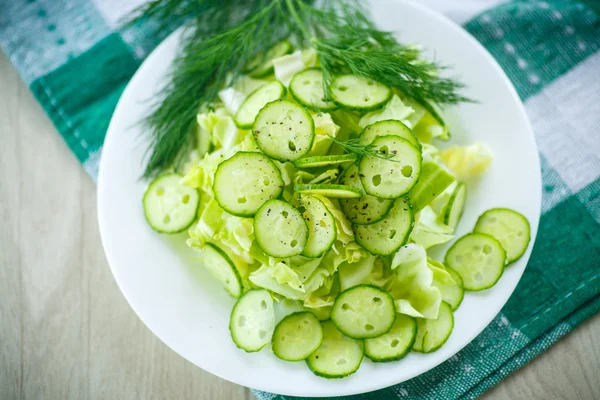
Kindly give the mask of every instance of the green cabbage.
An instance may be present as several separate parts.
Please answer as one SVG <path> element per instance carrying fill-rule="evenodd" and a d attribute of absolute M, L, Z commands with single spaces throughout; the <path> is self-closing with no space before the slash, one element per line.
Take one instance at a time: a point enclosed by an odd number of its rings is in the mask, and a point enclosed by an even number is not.
<path fill-rule="evenodd" d="M 445 164 L 459 180 L 464 180 L 469 178 L 476 177 L 484 173 L 490 165 L 493 159 L 493 154 L 489 148 L 484 144 L 480 143 L 476 143 L 468 146 L 452 146 L 440 153 L 440 158 Z"/>
<path fill-rule="evenodd" d="M 330 183 L 336 179 L 337 179 L 338 175 L 339 175 L 339 171 L 336 167 L 332 169 L 326 170 L 326 171 L 309 181 L 308 184 L 317 184 Z"/>
<path fill-rule="evenodd" d="M 375 263 L 376 257 L 370 255 L 354 263 L 345 262 L 340 265 L 338 270 L 339 274 L 340 289 L 343 291 L 351 287 L 361 284 L 370 283 L 372 273 Z"/>
<path fill-rule="evenodd" d="M 303 299 L 306 295 L 306 291 L 297 274 L 289 267 L 285 264 L 279 263 L 274 266 L 264 265 L 257 270 L 251 273 L 248 278 L 251 283 L 258 287 L 266 289 L 290 299 L 297 300 Z"/>
<path fill-rule="evenodd" d="M 415 112 L 413 109 L 402 102 L 398 96 L 393 95 L 392 99 L 381 109 L 370 112 L 366 114 L 360 119 L 359 126 L 363 128 L 376 122 L 384 120 L 392 120 L 390 119 L 401 121 L 406 123 L 406 119 Z"/>
<path fill-rule="evenodd" d="M 434 284 L 445 285 L 456 285 L 457 283 L 450 273 L 448 273 L 444 264 L 439 261 L 431 259 L 428 259 L 427 262 L 428 267 L 432 270 L 433 276 Z"/>
<path fill-rule="evenodd" d="M 304 62 L 302 52 L 298 50 L 294 52 L 272 60 L 275 78 L 287 87 L 295 74 L 307 68 Z"/>
<path fill-rule="evenodd" d="M 427 255 L 425 250 L 422 246 L 415 244 L 409 244 L 402 247 L 394 256 L 391 265 L 391 269 L 396 272 L 394 278 L 386 285 L 395 300 L 397 312 L 415 317 L 433 319 L 437 318 L 442 299 L 439 289 L 433 285 L 433 271 L 428 267 L 427 260 Z"/>
<path fill-rule="evenodd" d="M 416 216 L 416 222 L 412 232 L 411 233 L 409 239 L 413 242 L 427 249 L 435 245 L 446 243 L 454 238 L 453 229 L 442 223 L 436 214 L 430 206 L 425 206 Z"/>
<path fill-rule="evenodd" d="M 334 218 L 336 224 L 337 232 L 337 241 L 347 244 L 354 241 L 354 233 L 352 229 L 352 225 L 340 208 L 337 200 L 333 200 L 323 196 L 318 195 L 314 195 L 317 199 L 321 200 L 328 210 L 330 211 Z"/>
<path fill-rule="evenodd" d="M 192 247 L 210 241 L 216 243 L 231 256 L 247 264 L 253 264 L 254 258 L 249 252 L 251 249 L 254 238 L 253 227 L 253 220 L 249 218 L 243 218 L 231 215 L 223 210 L 214 199 L 210 199 L 204 209 L 197 223 L 189 231 L 188 245 Z"/>
<path fill-rule="evenodd" d="M 320 113 L 310 112 L 315 125 L 315 135 L 312 147 L 307 156 L 322 156 L 328 154 L 332 141 L 329 136 L 336 137 L 340 127 L 336 125 L 329 113 Z"/>

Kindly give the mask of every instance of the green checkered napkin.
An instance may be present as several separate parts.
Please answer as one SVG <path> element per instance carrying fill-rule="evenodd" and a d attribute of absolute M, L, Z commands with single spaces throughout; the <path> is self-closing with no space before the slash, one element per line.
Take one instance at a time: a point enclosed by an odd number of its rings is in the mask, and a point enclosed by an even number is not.
<path fill-rule="evenodd" d="M 598 0 L 511 1 L 496 0 L 485 3 L 497 5 L 471 18 L 463 26 L 488 49 L 506 71 L 524 102 L 535 131 L 542 163 L 543 189 L 543 211 L 538 235 L 529 264 L 517 289 L 500 314 L 484 332 L 462 351 L 434 370 L 394 387 L 354 397 L 358 399 L 387 399 L 410 398 L 439 399 L 475 398 L 550 346 L 600 309 L 600 19 L 594 11 L 600 9 Z M 90 2 L 86 0 L 0 0 L 0 43 L 85 169 L 95 180 L 104 136 L 119 96 L 142 61 L 164 36 L 154 33 L 152 21 L 139 28 L 123 29 L 119 23 L 123 15 L 141 0 Z M 456 4 L 463 17 L 469 13 L 469 6 L 482 8 L 476 1 L 457 1 L 427 0 L 441 5 L 452 17 L 448 4 Z M 286 399 L 279 395 L 255 392 L 258 399 Z"/>

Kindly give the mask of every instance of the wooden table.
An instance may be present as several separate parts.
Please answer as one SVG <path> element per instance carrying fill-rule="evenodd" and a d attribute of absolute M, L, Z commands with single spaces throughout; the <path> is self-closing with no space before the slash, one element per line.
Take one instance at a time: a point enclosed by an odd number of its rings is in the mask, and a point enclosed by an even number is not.
<path fill-rule="evenodd" d="M 0 400 L 19 399 L 253 399 L 251 393 L 245 388 L 229 383 L 201 370 L 174 353 L 159 341 L 144 325 L 129 307 L 114 281 L 104 256 L 97 225 L 95 186 L 61 138 L 5 56 L 0 54 L 0 237 Z M 484 396 L 491 399 L 600 399 L 600 316 L 596 316 L 529 365 L 514 373 Z"/>

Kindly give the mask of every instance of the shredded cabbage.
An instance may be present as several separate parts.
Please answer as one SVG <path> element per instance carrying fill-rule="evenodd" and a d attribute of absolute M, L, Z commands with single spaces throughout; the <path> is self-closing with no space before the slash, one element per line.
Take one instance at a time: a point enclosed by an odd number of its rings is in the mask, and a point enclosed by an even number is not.
<path fill-rule="evenodd" d="M 283 263 L 279 263 L 275 266 L 263 265 L 257 270 L 251 273 L 248 278 L 255 286 L 266 289 L 283 296 L 289 299 L 298 300 L 302 299 L 307 295 L 303 285 L 300 281 L 298 275 L 289 267 Z"/>
<path fill-rule="evenodd" d="M 433 286 L 433 273 L 427 264 L 427 254 L 422 246 L 415 244 L 409 244 L 402 247 L 395 255 L 392 260 L 391 269 L 396 272 L 394 279 L 387 284 L 387 288 L 395 299 L 397 312 L 415 317 L 433 319 L 437 318 L 440 305 L 442 300 L 441 293 L 437 287 Z"/>
<path fill-rule="evenodd" d="M 297 50 L 297 51 L 272 60 L 274 70 L 275 78 L 287 87 L 295 74 L 307 68 L 304 62 L 301 50 Z"/>
<path fill-rule="evenodd" d="M 376 257 L 371 255 L 354 263 L 345 262 L 340 265 L 338 270 L 339 274 L 340 288 L 343 291 L 351 287 L 361 284 L 370 283 L 371 277 L 375 262 Z"/>
<path fill-rule="evenodd" d="M 227 111 L 231 115 L 235 115 L 246 98 L 247 96 L 243 93 L 238 91 L 232 87 L 219 91 L 218 96 Z"/>
<path fill-rule="evenodd" d="M 437 318 L 442 298 L 442 288 L 458 284 L 442 263 L 427 258 L 427 248 L 450 241 L 453 237 L 453 229 L 443 224 L 438 215 L 454 190 L 456 182 L 417 214 L 414 228 L 409 238 L 410 243 L 399 249 L 393 256 L 383 257 L 371 255 L 354 241 L 352 224 L 341 210 L 338 200 L 317 195 L 334 217 L 337 238 L 331 249 L 319 258 L 308 258 L 301 255 L 283 259 L 266 255 L 255 241 L 253 219 L 234 216 L 224 211 L 214 199 L 212 188 L 216 170 L 219 164 L 239 151 L 260 151 L 251 132 L 237 127 L 233 117 L 247 96 L 269 81 L 242 76 L 233 86 L 219 92 L 219 100 L 214 110 L 203 110 L 197 114 L 196 147 L 185 165 L 182 183 L 201 190 L 199 218 L 189 231 L 188 246 L 196 250 L 208 242 L 218 245 L 231 259 L 242 276 L 245 288 L 267 288 L 276 300 L 290 300 L 311 310 L 322 319 L 329 317 L 335 300 L 341 291 L 360 284 L 372 284 L 389 291 L 394 298 L 397 312 L 420 318 Z M 413 130 L 421 142 L 423 159 L 441 163 L 460 180 L 480 175 L 489 167 L 493 157 L 491 151 L 484 145 L 479 143 L 468 146 L 454 146 L 442 151 L 429 143 L 433 137 L 444 138 L 449 131 L 424 106 L 397 92 L 383 108 L 363 114 L 346 110 L 337 110 L 327 113 L 310 111 L 315 127 L 315 138 L 308 157 L 344 153 L 339 146 L 332 146 L 331 137 L 343 136 L 343 139 L 354 137 L 365 127 L 378 121 L 391 119 L 400 120 Z M 321 168 L 308 172 L 296 168 L 293 163 L 274 161 L 281 173 L 284 184 L 283 198 L 289 200 L 294 195 L 293 186 L 298 183 L 325 183 L 335 181 L 339 173 L 338 168 Z M 275 78 L 287 86 L 295 74 L 307 68 L 318 65 L 318 56 L 313 48 L 292 53 L 272 60 Z"/>
<path fill-rule="evenodd" d="M 430 143 L 433 138 L 436 138 L 446 140 L 449 138 L 449 131 L 447 126 L 442 124 L 428 111 L 427 111 L 417 124 L 413 127 L 413 132 L 422 143 Z"/>
<path fill-rule="evenodd" d="M 306 156 L 319 156 L 326 155 L 330 148 L 332 141 L 329 136 L 336 137 L 340 127 L 336 125 L 329 113 L 320 113 L 310 112 L 315 125 L 315 136 L 311 150 Z"/>
<path fill-rule="evenodd" d="M 406 119 L 414 113 L 413 109 L 402 102 L 398 96 L 393 95 L 392 99 L 381 109 L 370 112 L 366 114 L 360 119 L 359 126 L 362 128 L 379 121 L 392 119 L 401 121 L 406 124 Z"/>
<path fill-rule="evenodd" d="M 336 224 L 337 232 L 337 241 L 341 242 L 344 245 L 354 241 L 354 233 L 352 227 L 352 225 L 340 208 L 337 200 L 333 200 L 323 196 L 317 195 L 313 196 L 317 198 L 323 202 L 323 203 L 333 216 Z M 334 251 L 337 251 L 335 247 L 334 245 Z"/>
<path fill-rule="evenodd" d="M 436 214 L 430 206 L 425 206 L 416 216 L 416 222 L 414 228 L 409 237 L 411 241 L 427 249 L 435 245 L 446 243 L 454 238 L 453 229 L 442 223 Z"/>
<path fill-rule="evenodd" d="M 440 158 L 459 180 L 463 180 L 481 175 L 485 172 L 490 165 L 493 159 L 493 154 L 489 148 L 484 143 L 477 143 L 467 146 L 453 146 L 445 150 L 440 153 Z"/>

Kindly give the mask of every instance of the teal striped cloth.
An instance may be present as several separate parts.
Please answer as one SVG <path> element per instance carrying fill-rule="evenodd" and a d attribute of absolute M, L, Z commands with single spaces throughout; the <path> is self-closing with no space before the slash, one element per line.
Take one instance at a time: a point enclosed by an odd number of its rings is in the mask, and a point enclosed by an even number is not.
<path fill-rule="evenodd" d="M 357 399 L 442 399 L 475 398 L 539 354 L 600 309 L 600 22 L 598 1 L 546 0 L 424 0 L 456 20 L 486 47 L 508 74 L 524 102 L 533 126 L 541 155 L 543 183 L 543 211 L 538 235 L 529 264 L 514 294 L 493 323 L 468 346 L 445 363 L 425 374 L 393 387 L 353 397 Z M 140 27 L 125 29 L 120 23 L 122 16 L 142 0 L 0 0 L 0 43 L 75 155 L 95 181 L 105 132 L 119 96 L 142 61 L 167 33 L 155 32 L 151 21 Z M 288 397 L 255 391 L 260 400 L 284 400 Z"/>

